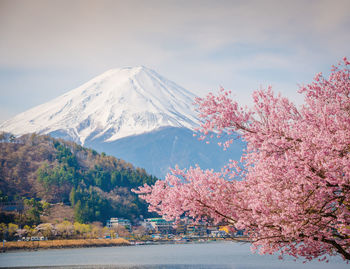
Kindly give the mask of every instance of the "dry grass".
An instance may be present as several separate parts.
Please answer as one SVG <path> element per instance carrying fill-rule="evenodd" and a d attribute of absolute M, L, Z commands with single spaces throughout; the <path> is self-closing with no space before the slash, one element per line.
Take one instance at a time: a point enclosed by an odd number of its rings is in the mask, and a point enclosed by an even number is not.
<path fill-rule="evenodd" d="M 131 243 L 127 240 L 122 238 L 116 239 L 83 239 L 61 240 L 57 240 L 37 241 L 33 241 L 25 242 L 27 241 L 9 242 L 5 242 L 5 249 L 2 249 L 2 245 L 0 248 L 4 251 L 9 250 L 16 250 L 23 249 L 32 250 L 40 248 L 75 248 L 86 247 L 109 246 L 115 246 L 128 245 Z"/>
<path fill-rule="evenodd" d="M 65 221 L 63 220 L 67 220 L 71 222 L 74 222 L 74 209 L 69 206 L 61 204 L 52 204 L 50 208 L 50 212 L 49 216 L 41 216 L 41 221 L 44 223 L 48 222 L 49 223 L 59 223 Z"/>

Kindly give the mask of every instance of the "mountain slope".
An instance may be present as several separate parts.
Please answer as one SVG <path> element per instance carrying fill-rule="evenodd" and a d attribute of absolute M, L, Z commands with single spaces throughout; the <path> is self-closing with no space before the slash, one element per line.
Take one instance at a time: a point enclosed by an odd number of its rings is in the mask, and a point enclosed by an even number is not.
<path fill-rule="evenodd" d="M 198 126 L 199 122 L 193 111 L 192 104 L 195 96 L 181 87 L 159 75 L 154 71 L 142 66 L 133 68 L 112 69 L 93 79 L 81 86 L 51 101 L 24 112 L 7 121 L 0 125 L 0 130 L 6 131 L 19 135 L 34 131 L 39 134 L 51 134 L 58 137 L 69 138 L 83 145 L 87 139 L 91 140 L 102 137 L 104 141 L 113 141 L 127 136 L 140 134 L 152 131 L 164 126 L 181 127 L 192 129 Z"/>
<path fill-rule="evenodd" d="M 136 168 L 131 164 L 117 158 L 100 154 L 93 150 L 85 148 L 75 143 L 42 135 L 24 135 L 16 139 L 5 133 L 0 133 L 0 200 L 3 201 L 2 193 L 10 201 L 24 198 L 32 198 L 44 200 L 53 203 L 62 203 L 67 204 L 74 208 L 75 220 L 82 222 L 100 221 L 104 222 L 111 217 L 125 217 L 136 221 L 140 215 L 149 216 L 146 203 L 139 199 L 131 190 L 146 183 L 152 184 L 157 180 L 142 169 Z"/>
<path fill-rule="evenodd" d="M 186 128 L 164 127 L 151 132 L 139 135 L 126 137 L 118 140 L 105 143 L 99 140 L 87 141 L 87 145 L 101 152 L 116 156 L 123 156 L 123 159 L 134 164 L 136 166 L 145 168 L 147 172 L 162 178 L 170 171 L 169 168 L 173 168 L 177 165 L 182 169 L 198 164 L 203 169 L 213 169 L 218 170 L 226 164 L 229 159 L 239 160 L 242 154 L 242 150 L 245 145 L 241 140 L 235 141 L 228 150 L 224 151 L 217 144 L 220 140 L 216 138 L 212 138 L 209 145 L 193 136 L 193 131 Z"/>

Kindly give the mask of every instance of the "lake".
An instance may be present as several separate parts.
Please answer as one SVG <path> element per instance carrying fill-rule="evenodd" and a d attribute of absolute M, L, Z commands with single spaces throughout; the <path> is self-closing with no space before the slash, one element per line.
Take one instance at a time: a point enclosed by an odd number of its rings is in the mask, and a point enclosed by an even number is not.
<path fill-rule="evenodd" d="M 341 258 L 337 257 L 331 258 L 329 263 L 315 261 L 304 264 L 300 261 L 295 262 L 291 258 L 287 257 L 283 260 L 279 260 L 276 256 L 265 255 L 263 256 L 251 253 L 249 244 L 245 243 L 227 242 L 214 242 L 216 243 L 188 244 L 147 245 L 116 247 L 84 248 L 80 249 L 67 249 L 9 252 L 0 254 L 0 267 L 44 267 L 61 266 L 67 268 L 71 267 L 78 268 L 221 268 L 244 269 L 286 268 L 324 269 L 349 269 L 350 265 L 345 263 Z"/>

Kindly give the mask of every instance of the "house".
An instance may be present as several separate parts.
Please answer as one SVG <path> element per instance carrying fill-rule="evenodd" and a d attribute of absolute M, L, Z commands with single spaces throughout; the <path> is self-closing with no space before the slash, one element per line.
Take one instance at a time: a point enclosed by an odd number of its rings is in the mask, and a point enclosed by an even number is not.
<path fill-rule="evenodd" d="M 174 229 L 174 222 L 172 221 L 167 221 L 161 218 L 148 218 L 147 220 L 146 218 L 142 224 L 145 228 L 149 230 L 153 230 L 160 233 L 165 234 L 173 233 Z"/>
<path fill-rule="evenodd" d="M 193 224 L 188 224 L 186 230 L 186 234 L 190 235 L 203 236 L 207 234 L 207 226 L 203 223 L 191 223 Z"/>
<path fill-rule="evenodd" d="M 131 224 L 130 220 L 121 218 L 110 218 L 110 220 L 107 220 L 106 226 L 109 228 L 111 228 L 117 226 L 122 226 L 126 228 L 130 233 L 131 229 Z"/>
<path fill-rule="evenodd" d="M 228 236 L 229 235 L 225 232 L 227 231 L 220 230 L 216 230 L 218 231 L 211 231 L 210 235 L 209 235 L 210 237 L 223 238 Z"/>

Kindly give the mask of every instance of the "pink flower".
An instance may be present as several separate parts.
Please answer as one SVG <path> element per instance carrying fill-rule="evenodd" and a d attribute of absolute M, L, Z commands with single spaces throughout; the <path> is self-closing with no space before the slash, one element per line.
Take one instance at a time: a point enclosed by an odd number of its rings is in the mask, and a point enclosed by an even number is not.
<path fill-rule="evenodd" d="M 320 73 L 316 75 L 313 82 L 300 88 L 299 92 L 305 94 L 305 104 L 299 108 L 286 98 L 274 94 L 271 87 L 266 90 L 258 90 L 253 93 L 254 106 L 250 109 L 241 107 L 237 102 L 230 98 L 230 93 L 221 88 L 218 95 L 210 94 L 205 98 L 195 100 L 200 115 L 205 121 L 199 130 L 204 134 L 200 140 L 213 131 L 232 137 L 222 144 L 226 150 L 238 135 L 246 142 L 247 146 L 240 162 L 231 161 L 220 173 L 209 170 L 201 170 L 198 166 L 184 170 L 175 169 L 166 177 L 165 181 L 159 181 L 153 186 L 143 186 L 137 191 L 150 205 L 150 209 L 168 218 L 179 219 L 184 213 L 197 220 L 211 220 L 216 223 L 230 223 L 238 229 L 244 229 L 247 235 L 253 243 L 253 247 L 262 254 L 280 252 L 281 256 L 303 257 L 307 260 L 318 258 L 322 260 L 328 255 L 339 255 L 350 261 L 350 94 L 350 62 L 345 57 L 342 64 L 334 67 L 328 79 Z"/>

